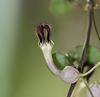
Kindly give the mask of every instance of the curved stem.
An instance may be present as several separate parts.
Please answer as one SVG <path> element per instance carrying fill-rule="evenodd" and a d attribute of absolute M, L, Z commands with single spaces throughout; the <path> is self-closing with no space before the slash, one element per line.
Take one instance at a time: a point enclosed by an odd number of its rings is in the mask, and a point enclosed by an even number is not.
<path fill-rule="evenodd" d="M 93 21 L 96 33 L 99 40 L 100 43 L 100 36 L 96 25 L 94 13 L 94 8 L 92 11 Z"/>
<path fill-rule="evenodd" d="M 88 10 L 87 6 L 83 6 L 83 5 L 77 2 L 72 0 L 68 0 L 69 2 L 78 7 L 84 10 Z"/>
<path fill-rule="evenodd" d="M 68 0 L 69 2 L 76 6 L 80 8 L 82 8 L 82 5 L 81 4 L 77 2 L 72 0 Z"/>
<path fill-rule="evenodd" d="M 87 72 L 83 74 L 81 74 L 83 77 L 86 76 L 92 72 L 100 65 L 100 60 L 94 67 Z"/>
<path fill-rule="evenodd" d="M 92 92 L 89 87 L 87 83 L 82 76 L 81 79 L 84 83 L 86 86 L 92 97 L 94 97 Z"/>

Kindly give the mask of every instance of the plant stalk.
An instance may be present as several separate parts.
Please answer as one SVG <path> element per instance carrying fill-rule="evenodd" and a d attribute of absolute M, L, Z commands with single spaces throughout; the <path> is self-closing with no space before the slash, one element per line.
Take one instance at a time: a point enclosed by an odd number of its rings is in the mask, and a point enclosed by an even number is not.
<path fill-rule="evenodd" d="M 89 87 L 87 81 L 86 83 L 86 79 L 85 81 L 83 77 L 81 77 L 82 82 L 83 81 L 86 86 L 92 97 L 94 97 L 92 92 Z"/>
<path fill-rule="evenodd" d="M 99 40 L 100 43 L 100 37 L 97 27 L 95 20 L 94 12 L 94 8 L 92 11 L 93 21 L 96 33 Z"/>
<path fill-rule="evenodd" d="M 92 5 L 93 1 L 92 3 L 90 0 L 88 9 L 89 13 L 89 22 L 88 27 L 87 36 L 85 44 L 82 55 L 80 63 L 78 68 L 79 72 L 82 72 L 83 66 L 84 63 L 87 50 L 89 44 L 91 31 L 92 25 L 92 15 L 93 3 Z M 71 97 L 73 91 L 75 87 L 77 82 L 73 84 L 71 84 L 67 97 Z M 72 0 L 68 0 L 68 1 L 72 3 Z"/>
<path fill-rule="evenodd" d="M 92 24 L 92 12 L 93 6 L 91 5 L 93 5 L 91 1 L 89 3 L 89 9 L 88 7 L 89 13 L 89 21 L 87 35 L 86 40 L 83 50 L 82 55 L 78 69 L 82 74 L 83 68 L 84 63 L 87 50 L 89 45 L 91 32 Z"/>

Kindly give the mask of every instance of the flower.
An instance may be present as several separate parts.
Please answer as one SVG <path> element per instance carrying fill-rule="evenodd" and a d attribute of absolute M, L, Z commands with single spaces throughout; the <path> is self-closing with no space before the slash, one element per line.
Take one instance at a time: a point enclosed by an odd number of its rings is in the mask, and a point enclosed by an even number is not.
<path fill-rule="evenodd" d="M 50 30 L 51 32 L 51 26 L 48 24 L 44 24 L 40 25 L 36 27 L 36 31 L 35 31 L 37 36 L 39 40 L 39 43 L 38 44 L 43 53 L 43 54 L 48 66 L 53 73 L 60 78 L 63 82 L 68 83 L 75 83 L 78 79 L 78 70 L 71 66 L 66 66 L 63 70 L 59 70 L 55 65 L 53 61 L 52 56 L 51 54 L 54 43 L 53 42 L 50 38 L 50 32 L 51 34 Z M 46 35 L 44 35 L 44 33 L 46 30 Z"/>
<path fill-rule="evenodd" d="M 100 85 L 99 84 L 95 84 L 93 83 L 89 86 L 91 91 L 92 92 L 94 97 L 100 97 Z M 92 97 L 89 91 L 87 91 L 87 97 Z"/>
<path fill-rule="evenodd" d="M 42 50 L 43 54 L 48 66 L 53 73 L 58 76 L 60 71 L 55 65 L 53 61 L 52 56 L 51 54 L 52 50 L 54 44 L 52 40 L 50 40 L 50 34 L 51 26 L 47 24 L 43 24 L 41 25 L 40 25 L 36 27 L 36 31 L 35 31 L 37 36 L 39 40 L 39 43 L 38 43 L 41 50 Z M 45 36 L 44 33 L 45 29 L 47 34 Z"/>

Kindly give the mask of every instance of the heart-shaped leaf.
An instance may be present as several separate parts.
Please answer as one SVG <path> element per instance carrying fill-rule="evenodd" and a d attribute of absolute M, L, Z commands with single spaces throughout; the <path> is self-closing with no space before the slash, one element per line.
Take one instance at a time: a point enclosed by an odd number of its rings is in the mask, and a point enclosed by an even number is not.
<path fill-rule="evenodd" d="M 100 62 L 100 49 L 97 48 L 90 45 L 89 45 L 86 55 L 85 61 L 89 62 L 90 63 L 96 64 L 99 60 Z M 78 45 L 80 46 L 76 46 L 75 49 L 79 56 L 79 60 L 80 59 L 82 55 L 83 45 Z"/>
<path fill-rule="evenodd" d="M 65 66 L 68 66 L 69 64 L 69 63 L 65 55 L 65 54 L 62 53 L 58 51 L 54 53 L 53 52 L 52 56 L 54 63 L 59 70 L 63 70 Z"/>
<path fill-rule="evenodd" d="M 65 55 L 65 54 L 62 53 L 58 51 L 54 53 L 53 52 L 52 56 L 54 63 L 59 70 L 63 70 L 65 67 L 70 65 L 70 64 L 67 59 Z M 95 64 L 99 61 L 100 61 L 100 49 L 97 48 L 90 45 L 88 48 L 86 55 L 85 62 L 86 62 L 90 63 Z M 67 54 L 71 61 L 73 62 L 75 59 L 78 63 L 80 60 L 82 55 L 83 47 L 85 45 L 79 45 L 75 47 L 75 49 L 68 51 Z"/>

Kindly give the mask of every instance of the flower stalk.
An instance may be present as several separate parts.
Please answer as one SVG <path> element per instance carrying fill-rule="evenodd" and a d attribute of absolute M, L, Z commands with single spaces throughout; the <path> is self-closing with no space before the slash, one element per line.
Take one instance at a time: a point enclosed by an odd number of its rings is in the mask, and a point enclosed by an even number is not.
<path fill-rule="evenodd" d="M 92 92 L 89 87 L 87 81 L 86 83 L 86 79 L 85 81 L 83 77 L 81 77 L 81 79 L 84 83 L 86 86 L 88 90 L 91 95 L 91 97 L 94 97 Z"/>

